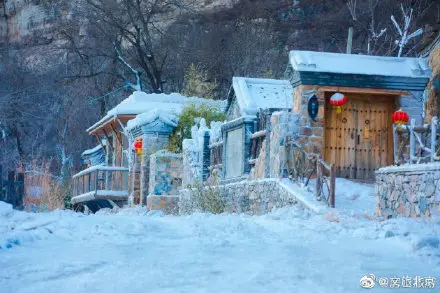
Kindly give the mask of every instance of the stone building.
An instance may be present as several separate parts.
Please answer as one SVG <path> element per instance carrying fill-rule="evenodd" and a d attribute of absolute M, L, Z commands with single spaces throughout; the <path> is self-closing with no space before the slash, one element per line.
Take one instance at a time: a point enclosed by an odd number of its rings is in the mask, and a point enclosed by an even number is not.
<path fill-rule="evenodd" d="M 299 128 L 299 136 L 295 139 L 307 152 L 320 154 L 325 161 L 335 165 L 337 176 L 351 179 L 374 180 L 375 171 L 382 166 L 392 165 L 394 161 L 393 154 L 392 113 L 399 109 L 405 110 L 416 123 L 421 123 L 423 110 L 423 93 L 431 75 L 427 59 L 386 57 L 301 51 L 292 51 L 289 56 L 289 61 L 286 76 L 294 88 L 293 113 L 300 113 Z M 331 105 L 329 100 L 336 92 L 345 96 L 347 101 L 340 114 Z M 315 100 L 319 104 L 315 118 L 310 109 Z"/>

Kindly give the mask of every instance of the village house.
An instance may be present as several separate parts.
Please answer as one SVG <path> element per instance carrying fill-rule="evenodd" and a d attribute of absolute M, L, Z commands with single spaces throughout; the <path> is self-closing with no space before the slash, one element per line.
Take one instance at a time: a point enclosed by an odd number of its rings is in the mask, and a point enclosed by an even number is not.
<path fill-rule="evenodd" d="M 380 184 L 391 180 L 386 167 L 413 159 L 420 153 L 418 162 L 436 161 L 435 139 L 437 135 L 435 118 L 431 125 L 420 127 L 432 135 L 434 143 L 419 146 L 418 141 L 427 141 L 412 135 L 417 127 L 405 127 L 406 122 L 412 125 L 423 125 L 425 117 L 424 100 L 427 94 L 426 89 L 431 73 L 427 58 L 404 58 L 341 54 L 305 51 L 291 51 L 284 80 L 268 80 L 234 77 L 226 108 L 228 121 L 219 127 L 208 129 L 204 126 L 194 133 L 194 137 L 183 145 L 192 150 L 195 145 L 201 146 L 198 153 L 199 163 L 202 175 L 208 170 L 219 170 L 221 195 L 229 204 L 228 210 L 260 214 L 268 211 L 273 207 L 295 203 L 308 204 L 302 200 L 308 196 L 289 183 L 301 179 L 302 185 L 312 177 L 316 178 L 315 191 L 316 198 L 327 200 L 330 206 L 335 206 L 335 177 L 372 182 L 378 181 L 377 214 L 384 216 L 402 214 L 418 216 L 439 205 L 440 200 L 429 194 L 429 203 L 418 207 L 420 200 L 409 202 L 400 190 L 397 203 L 392 188 L 382 188 Z M 411 184 L 423 187 L 431 184 L 439 198 L 440 185 L 432 181 L 440 175 L 435 166 L 428 167 L 426 173 L 431 179 Z M 181 200 L 185 210 L 190 206 L 191 194 L 183 190 Z M 407 117 L 405 121 L 396 121 L 392 118 L 396 112 Z M 201 132 L 211 140 L 209 144 L 199 143 Z M 429 145 L 432 154 L 421 158 Z M 392 192 L 391 204 L 385 202 Z M 191 167 L 184 163 L 184 173 Z M 417 190 L 420 198 L 424 193 Z M 184 161 L 187 152 L 184 147 Z"/>
<path fill-rule="evenodd" d="M 433 182 L 434 192 L 425 200 L 422 192 L 418 192 L 417 200 L 408 199 L 403 190 L 396 196 L 395 172 L 408 172 L 387 166 L 431 162 L 436 160 L 437 119 L 433 117 L 432 124 L 423 124 L 426 119 L 424 101 L 429 94 L 426 89 L 432 75 L 427 58 L 399 58 L 303 51 L 290 52 L 284 80 L 238 77 L 234 77 L 226 102 L 184 97 L 180 95 L 150 94 L 135 92 L 87 130 L 98 138 L 100 146 L 85 152 L 83 156 L 90 167 L 74 176 L 74 196 L 71 202 L 80 207 L 84 205 L 93 211 L 110 205 L 134 204 L 175 214 L 188 212 L 194 200 L 192 186 L 196 183 L 208 184 L 214 178 L 221 196 L 227 204 L 226 211 L 259 214 L 267 212 L 272 208 L 299 203 L 313 209 L 305 199 L 311 195 L 293 183 L 307 184 L 310 178 L 315 178 L 315 197 L 335 207 L 335 177 L 377 183 L 377 213 L 386 217 L 401 214 L 416 216 L 426 215 L 440 203 L 433 194 L 440 194 L 440 186 Z M 226 122 L 214 122 L 207 126 L 203 118 L 192 129 L 191 138 L 183 140 L 183 154 L 172 154 L 165 150 L 171 133 L 178 123 L 178 115 L 184 106 L 190 104 L 207 104 L 225 111 Z M 436 164 L 426 168 L 432 180 L 440 174 Z M 431 179 L 426 179 L 412 184 L 424 189 Z M 431 135 L 432 139 L 417 135 L 417 131 Z M 403 183 L 407 179 L 411 175 L 397 175 Z M 132 146 L 140 143 L 140 151 L 134 152 Z M 430 156 L 424 155 L 430 147 Z"/>
<path fill-rule="evenodd" d="M 168 165 L 171 169 L 179 169 L 179 157 L 162 150 L 167 148 L 169 135 L 177 125 L 177 118 L 185 106 L 192 104 L 198 106 L 203 104 L 220 110 L 224 108 L 223 102 L 193 97 L 186 97 L 179 94 L 149 94 L 140 91 L 136 91 L 115 107 L 108 111 L 106 115 L 87 130 L 89 134 L 95 136 L 100 145 L 83 153 L 83 158 L 88 168 L 78 173 L 73 176 L 73 194 L 71 202 L 75 208 L 82 210 L 86 207 L 94 212 L 100 208 L 111 208 L 115 205 L 132 204 L 147 204 L 147 195 L 177 194 L 176 188 L 149 188 L 149 184 L 155 185 L 168 184 L 174 187 L 182 176 L 182 172 L 174 172 L 175 177 L 157 182 L 162 176 L 150 177 L 150 155 L 156 154 L 153 157 L 154 163 L 151 167 L 155 168 L 167 166 L 160 164 L 161 158 L 173 158 L 173 162 Z M 141 148 L 135 153 L 133 146 L 136 141 Z M 162 163 L 165 165 L 166 159 L 162 159 Z"/>

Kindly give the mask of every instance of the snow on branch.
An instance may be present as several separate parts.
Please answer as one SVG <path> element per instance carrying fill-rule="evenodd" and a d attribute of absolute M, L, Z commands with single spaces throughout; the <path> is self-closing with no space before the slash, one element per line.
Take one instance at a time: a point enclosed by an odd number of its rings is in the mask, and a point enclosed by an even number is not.
<path fill-rule="evenodd" d="M 396 40 L 396 44 L 397 44 L 399 48 L 398 57 L 401 57 L 403 50 L 404 47 L 408 44 L 409 40 L 422 34 L 424 30 L 420 28 L 414 32 L 410 34 L 409 35 L 409 30 L 412 18 L 413 10 L 411 8 L 409 12 L 406 12 L 403 6 L 404 5 L 401 5 L 401 9 L 403 14 L 404 19 L 404 23 L 402 28 L 400 27 L 395 18 L 392 14 L 391 19 L 398 32 L 400 36 L 400 40 Z"/>
<path fill-rule="evenodd" d="M 135 74 L 136 78 L 136 84 L 134 84 L 128 81 L 125 81 L 127 87 L 131 87 L 132 88 L 136 91 L 141 91 L 142 89 L 141 80 L 140 75 L 141 77 L 141 72 L 135 69 L 125 60 L 117 46 L 115 41 L 114 46 L 114 48 L 117 54 L 119 60 L 126 66 Z"/>

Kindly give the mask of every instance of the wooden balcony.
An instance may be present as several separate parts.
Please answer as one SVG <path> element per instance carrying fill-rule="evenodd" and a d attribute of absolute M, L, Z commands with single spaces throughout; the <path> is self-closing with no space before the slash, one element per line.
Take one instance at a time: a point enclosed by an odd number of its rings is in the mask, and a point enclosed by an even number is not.
<path fill-rule="evenodd" d="M 73 176 L 73 192 L 71 202 L 74 206 L 81 203 L 106 200 L 117 201 L 124 201 L 128 199 L 128 169 L 121 167 L 97 166 L 93 166 L 78 173 Z"/>

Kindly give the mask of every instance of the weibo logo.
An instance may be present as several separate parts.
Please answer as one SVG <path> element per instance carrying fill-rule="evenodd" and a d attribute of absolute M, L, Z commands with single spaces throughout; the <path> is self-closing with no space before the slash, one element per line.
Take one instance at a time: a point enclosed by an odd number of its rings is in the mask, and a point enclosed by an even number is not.
<path fill-rule="evenodd" d="M 375 284 L 375 276 L 372 274 L 371 274 L 368 276 L 366 275 L 361 278 L 360 281 L 360 285 L 362 288 L 369 289 L 374 288 Z"/>

